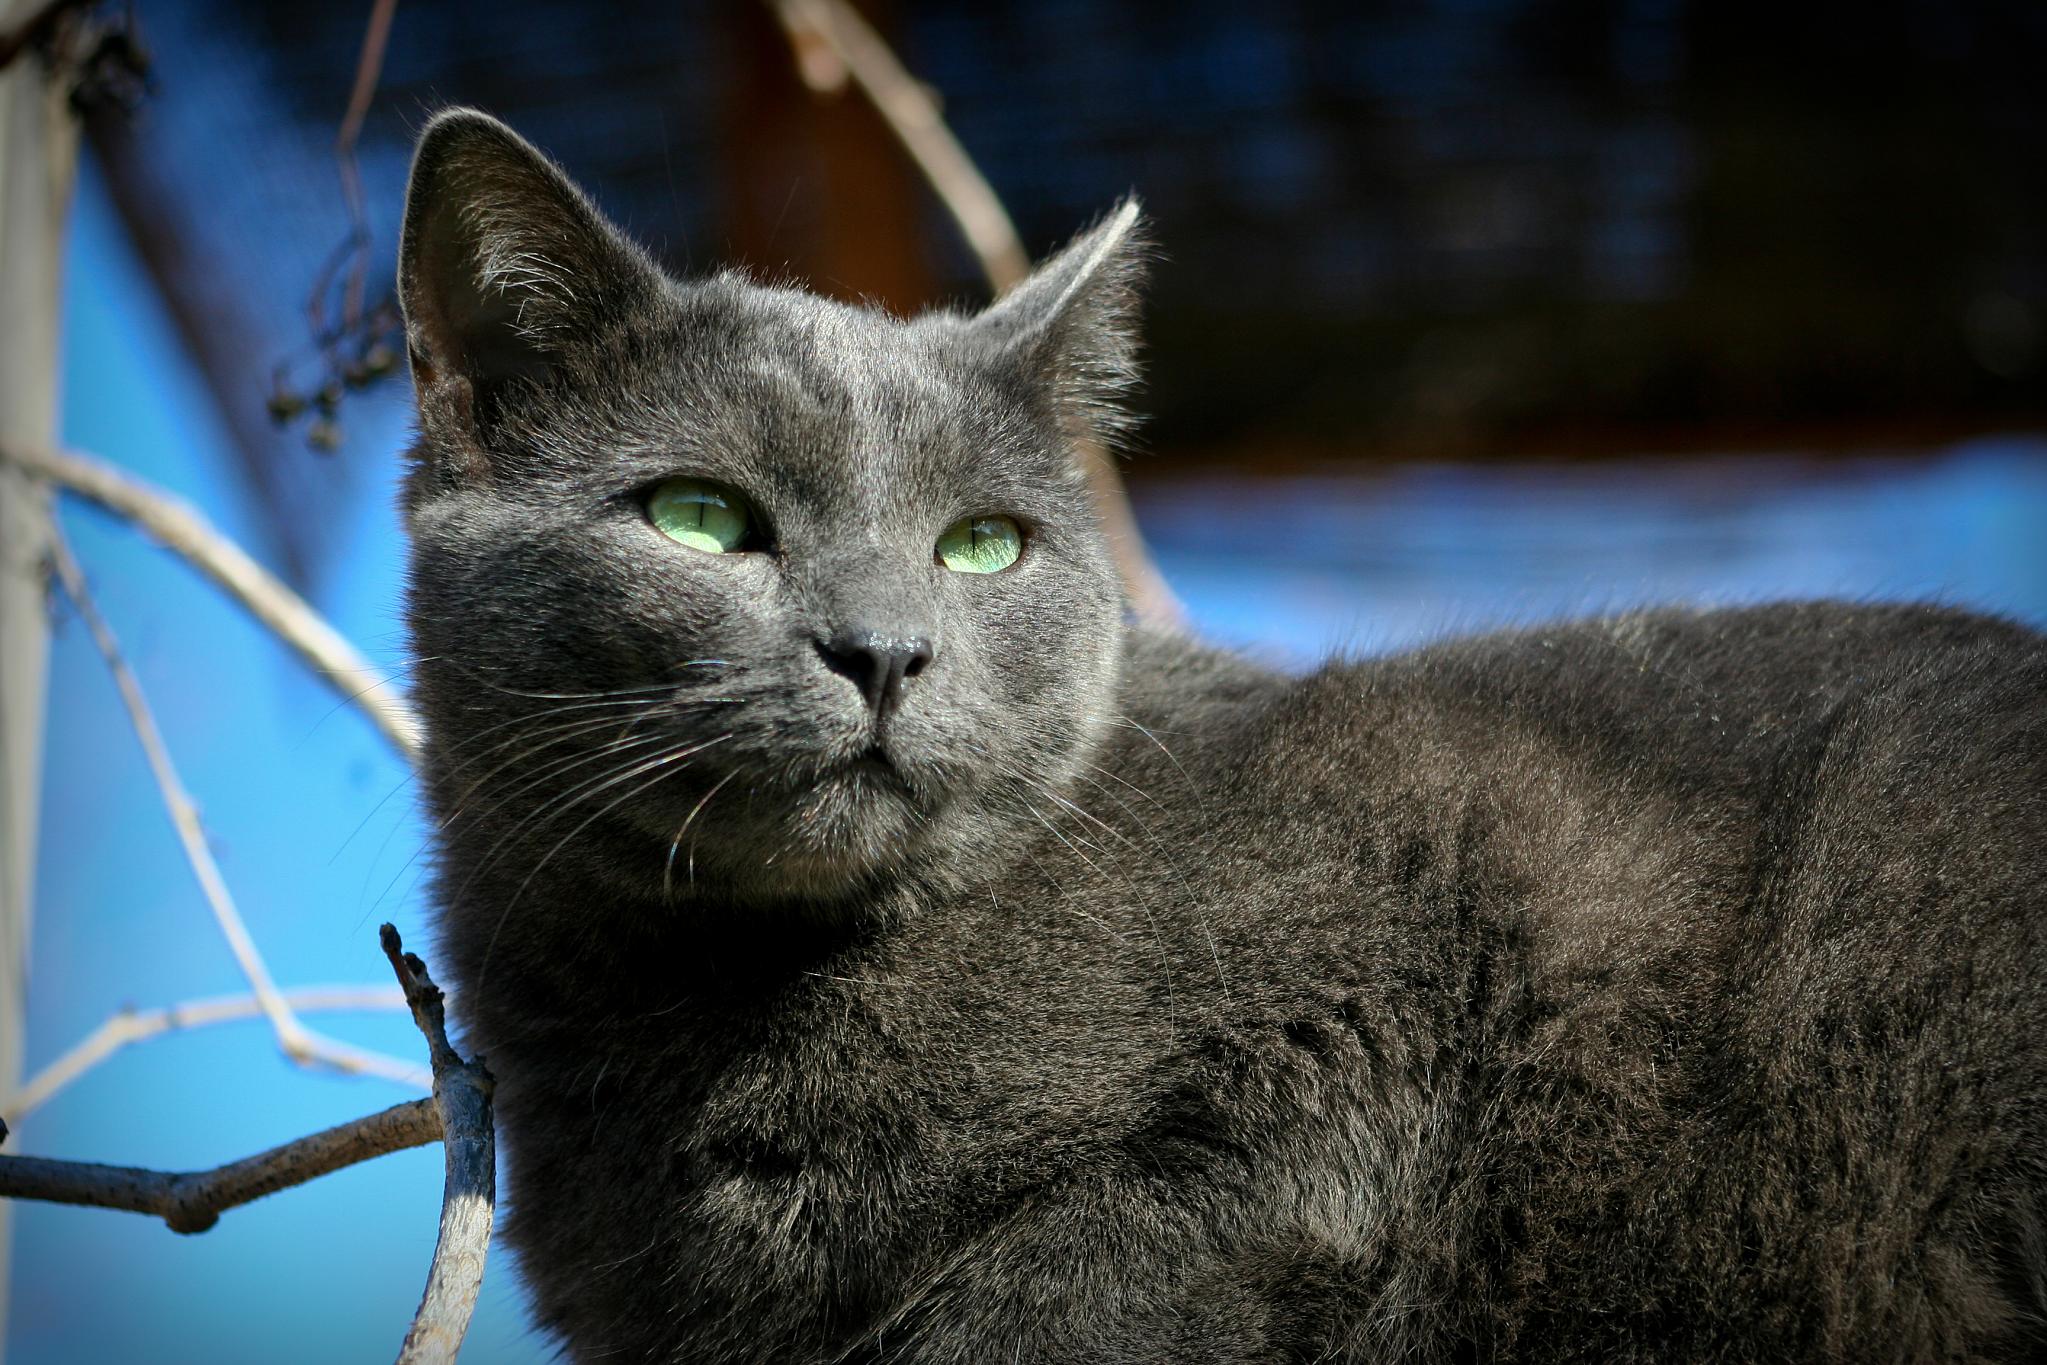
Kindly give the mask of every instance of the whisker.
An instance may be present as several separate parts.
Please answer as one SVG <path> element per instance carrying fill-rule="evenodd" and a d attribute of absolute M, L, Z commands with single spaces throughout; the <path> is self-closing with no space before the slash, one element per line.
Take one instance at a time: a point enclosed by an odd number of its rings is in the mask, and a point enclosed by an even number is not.
<path fill-rule="evenodd" d="M 465 736 L 451 744 L 438 746 L 444 755 L 450 755 L 470 747 L 490 735 L 514 726 L 536 725 L 570 713 L 602 708 L 644 706 L 657 704 L 663 699 L 658 697 L 639 698 L 612 698 L 547 708 L 514 716 Z"/>
<path fill-rule="evenodd" d="M 516 798 L 592 761 L 612 756 L 629 749 L 670 740 L 672 736 L 656 734 L 627 739 L 623 734 L 594 748 L 578 748 L 566 756 L 546 760 L 538 771 L 504 791 L 486 794 L 484 811 L 500 809 Z M 459 803 L 442 818 L 438 828 L 444 830 L 471 810 L 470 800 L 485 783 L 480 779 L 464 793 Z M 562 737 L 534 747 L 521 757 L 528 757 L 578 737 L 573 735 Z"/>
<path fill-rule="evenodd" d="M 474 756 L 464 767 L 473 767 L 519 743 L 533 741 L 528 747 L 502 760 L 480 776 L 470 781 L 455 798 L 454 805 L 459 808 L 474 793 L 499 773 L 560 744 L 616 727 L 622 739 L 640 721 L 646 719 L 650 712 L 631 716 L 608 715 L 597 717 L 584 717 L 542 728 L 536 732 L 514 734 L 489 750 Z"/>
<path fill-rule="evenodd" d="M 1160 963 L 1162 982 L 1167 995 L 1168 1013 L 1172 1028 L 1177 1032 L 1176 994 L 1172 981 L 1170 953 L 1157 916 L 1149 903 L 1149 898 L 1141 894 L 1134 898 L 1134 903 L 1147 920 Z M 1050 820 L 1027 801 L 1021 801 L 1021 807 L 1032 815 L 1099 877 L 1104 875 L 1100 867 L 1084 853 Z M 1084 913 L 1072 905 L 1061 904 L 1058 908 L 1076 914 Z M 1061 885 L 1055 879 L 1054 886 Z"/>
<path fill-rule="evenodd" d="M 728 733 L 715 739 L 653 757 L 612 776 L 595 788 L 559 804 L 548 818 L 553 818 L 582 800 L 653 771 L 651 778 L 610 801 L 580 822 L 550 848 L 528 873 L 505 903 L 479 966 L 477 990 L 481 991 L 496 944 L 509 917 L 526 890 L 551 859 L 587 827 L 626 801 L 642 795 L 663 780 L 689 766 L 686 762 L 679 768 L 666 768 L 668 764 L 691 757 L 733 737 Z"/>
<path fill-rule="evenodd" d="M 577 700 L 618 698 L 642 695 L 651 692 L 673 689 L 679 685 L 674 679 L 622 688 L 579 691 L 542 692 L 504 687 L 471 675 L 473 680 L 503 695 L 540 700 Z M 680 662 L 676 667 L 704 666 L 725 666 L 724 661 L 705 660 Z"/>
<path fill-rule="evenodd" d="M 1152 731 L 1128 716 L 1119 716 L 1115 718 L 1121 723 L 1139 732 L 1157 746 L 1179 772 L 1182 778 L 1193 785 L 1193 780 L 1190 775 L 1171 751 Z"/>
<path fill-rule="evenodd" d="M 614 768 L 579 782 L 558 796 L 554 802 L 528 813 L 500 838 L 485 855 L 470 880 L 484 871 L 495 861 L 498 852 L 508 840 L 529 830 L 537 830 L 573 806 L 645 771 L 695 754 L 733 737 L 728 733 L 707 741 L 683 744 L 648 757 L 629 759 L 624 769 Z M 591 757 L 614 757 L 628 749 L 659 741 L 665 737 L 649 737 L 614 746 Z"/>
<path fill-rule="evenodd" d="M 450 754 L 508 726 L 553 718 L 566 711 L 584 710 L 589 706 L 652 704 L 660 699 L 650 699 L 646 702 L 592 703 L 569 707 L 551 708 L 531 717 L 516 717 L 489 727 L 443 748 L 442 752 Z M 379 799 L 330 855 L 329 866 L 339 857 L 392 797 L 419 778 L 418 769 L 408 769 L 405 775 Z M 451 773 L 458 773 L 472 762 L 480 762 L 521 739 L 573 730 L 579 722 L 565 722 L 561 726 L 542 729 L 535 734 L 518 732 L 470 758 L 452 766 Z M 457 798 L 458 806 L 475 790 L 473 785 Z M 486 781 L 505 765 L 501 765 L 477 781 Z M 605 719 L 590 728 L 595 729 L 611 722 Z"/>
<path fill-rule="evenodd" d="M 666 737 L 656 735 L 630 741 L 617 741 L 593 750 L 579 750 L 563 760 L 550 761 L 539 774 L 507 792 L 494 794 L 484 807 L 485 811 L 498 809 L 535 786 L 590 763 L 613 757 L 627 750 L 662 741 Z M 428 850 L 427 845 L 418 846 L 391 878 L 372 905 L 381 904 L 404 876 Z M 490 863 L 500 847 L 546 808 L 521 818 L 487 851 L 477 873 Z M 436 828 L 444 831 L 456 820 L 469 813 L 468 798 L 474 794 L 480 781 L 465 792 L 461 803 L 442 818 Z M 528 753 L 532 753 L 552 746 L 544 743 Z M 466 889 L 474 873 L 455 894 Z"/>
<path fill-rule="evenodd" d="M 1098 763 L 1088 760 L 1083 760 L 1086 767 L 1123 785 L 1142 799 L 1151 803 L 1155 806 L 1159 805 L 1155 798 L 1120 775 Z"/>
<path fill-rule="evenodd" d="M 1190 885 L 1186 872 L 1172 852 L 1130 806 L 1100 784 L 1082 773 L 1078 775 L 1116 802 L 1144 834 L 1153 856 L 1160 860 L 1183 889 Z M 1199 897 L 1186 894 L 1181 902 L 1186 905 L 1208 944 L 1225 1009 L 1233 1008 L 1219 946 L 1207 917 L 1199 911 Z M 1045 793 L 1082 816 L 1102 825 L 1101 820 L 1046 788 Z M 1128 847 L 1137 847 L 1125 835 L 1112 830 Z"/>
<path fill-rule="evenodd" d="M 664 897 L 672 894 L 672 866 L 683 836 L 719 790 L 745 770 L 735 769 L 711 788 L 699 801 L 686 818 L 672 842 L 664 867 Z M 688 868 L 688 880 L 694 887 L 695 840 L 692 840 Z"/>
<path fill-rule="evenodd" d="M 542 825 L 586 797 L 604 789 L 619 775 L 620 769 L 612 767 L 575 783 L 546 803 L 523 815 L 495 841 L 451 899 L 459 899 L 472 882 L 495 862 L 498 854 L 513 838 Z M 630 750 L 652 744 L 675 743 L 670 736 L 647 736 L 576 756 L 567 763 L 556 765 L 552 773 L 528 782 L 519 790 L 526 790 L 560 772 L 597 760 L 612 759 Z M 659 760 L 669 755 L 656 754 L 653 760 L 629 759 L 628 764 Z"/>
<path fill-rule="evenodd" d="M 1139 846 L 1121 831 L 1082 808 L 1070 799 L 1061 795 L 1048 784 L 1039 779 L 1026 777 L 1027 781 L 1043 795 L 1121 842 L 1124 846 L 1135 849 Z"/>
<path fill-rule="evenodd" d="M 626 749 L 660 741 L 663 736 L 650 736 L 641 740 L 614 743 L 595 750 L 577 752 L 565 760 L 549 763 L 542 772 L 515 789 L 501 794 L 485 809 L 496 809 L 538 784 L 591 762 L 615 756 Z M 425 846 L 418 847 L 392 877 L 373 904 L 381 904 L 401 879 L 428 850 Z M 503 843 L 527 825 L 541 811 L 536 811 L 521 819 L 487 850 L 477 872 L 487 866 Z M 438 828 L 445 829 L 455 820 L 468 813 L 466 796 L 474 792 L 473 786 L 470 793 L 465 793 L 465 802 L 444 817 Z M 474 873 L 455 894 L 466 889 Z"/>

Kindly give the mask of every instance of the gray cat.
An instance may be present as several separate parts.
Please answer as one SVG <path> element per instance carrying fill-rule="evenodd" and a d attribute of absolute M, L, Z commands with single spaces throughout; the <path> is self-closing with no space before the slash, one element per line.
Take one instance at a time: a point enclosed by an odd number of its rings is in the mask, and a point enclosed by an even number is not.
<path fill-rule="evenodd" d="M 534 149 L 485 115 L 457 110 L 426 128 L 410 184 L 400 268 L 421 426 L 404 503 L 414 544 L 409 599 L 437 844 L 442 945 L 471 1041 L 497 1074 L 514 1246 L 540 1323 L 579 1361 L 938 1362 L 2036 1360 L 2047 1348 L 2047 641 L 2018 625 L 1936 607 L 1803 604 L 1724 612 L 1656 611 L 1476 638 L 1288 678 L 1178 637 L 1129 626 L 1073 449 L 1122 422 L 1142 250 L 1135 206 L 1122 206 L 986 312 L 898 318 L 736 278 L 668 279 Z"/>

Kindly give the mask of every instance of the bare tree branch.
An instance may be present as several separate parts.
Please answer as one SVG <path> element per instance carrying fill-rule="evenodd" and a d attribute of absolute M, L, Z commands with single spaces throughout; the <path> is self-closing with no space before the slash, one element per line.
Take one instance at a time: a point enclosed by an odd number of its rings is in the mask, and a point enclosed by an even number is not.
<path fill-rule="evenodd" d="M 64 488 L 134 523 L 205 575 L 314 668 L 347 701 L 364 711 L 375 726 L 410 760 L 418 759 L 419 723 L 390 679 L 374 668 L 319 613 L 182 500 L 100 460 L 79 453 L 0 447 L 0 460 Z"/>
<path fill-rule="evenodd" d="M 396 929 L 385 923 L 379 937 L 415 1022 L 428 1042 L 434 1080 L 434 1098 L 407 1102 L 212 1170 L 186 1173 L 0 1155 L 0 1197 L 34 1199 L 152 1214 L 180 1233 L 204 1232 L 228 1209 L 370 1158 L 441 1139 L 445 1150 L 444 1198 L 438 1239 L 422 1300 L 401 1349 L 397 1365 L 453 1365 L 474 1311 L 487 1254 L 495 1206 L 493 1082 L 481 1059 L 463 1060 L 446 1038 L 443 996 L 418 957 L 404 952 Z M 7 1137 L 7 1125 L 0 1120 L 0 1142 Z"/>
<path fill-rule="evenodd" d="M 336 137 L 335 153 L 351 224 L 352 259 L 344 298 L 342 324 L 347 329 L 360 321 L 367 268 L 370 234 L 356 151 L 358 139 L 381 73 L 389 33 L 397 0 L 373 0 L 349 102 Z M 325 281 L 316 284 L 311 305 L 316 334 L 320 329 L 318 313 Z"/>
<path fill-rule="evenodd" d="M 347 231 L 316 273 L 304 303 L 310 346 L 324 370 L 310 395 L 293 385 L 294 358 L 286 356 L 273 367 L 269 412 L 279 425 L 289 424 L 311 407 L 317 414 L 305 433 L 310 448 L 328 453 L 339 448 L 343 436 L 335 415 L 344 392 L 364 386 L 395 369 L 401 350 L 402 321 L 394 297 L 388 292 L 373 306 L 365 306 L 372 237 L 357 153 L 359 138 L 379 81 L 397 4 L 395 0 L 372 0 L 348 102 L 335 137 L 334 152 L 348 220 Z M 341 276 L 337 314 L 330 323 L 328 313 L 337 275 Z"/>
<path fill-rule="evenodd" d="M 24 18 L 0 34 L 0 70 L 10 65 L 26 48 L 54 33 L 58 21 L 67 10 L 78 8 L 90 0 L 48 0 L 40 5 L 29 7 Z"/>
<path fill-rule="evenodd" d="M 49 554 L 56 576 L 84 620 L 111 671 L 188 860 L 217 923 L 286 1056 L 301 1064 L 322 1065 L 347 1073 L 376 1075 L 409 1084 L 416 1080 L 417 1069 L 409 1063 L 325 1037 L 306 1028 L 280 993 L 236 906 L 211 851 L 197 809 L 174 767 L 149 705 L 108 624 L 101 615 L 75 559 L 54 522 L 50 525 Z"/>
<path fill-rule="evenodd" d="M 147 1010 L 121 1009 L 40 1071 L 0 1104 L 0 1120 L 17 1121 L 48 1101 L 86 1073 L 126 1047 L 170 1033 L 264 1016 L 263 1006 L 255 995 L 245 995 L 195 1000 Z M 407 1008 L 402 992 L 392 987 L 354 986 L 315 986 L 282 991 L 286 1004 L 297 1013 L 393 1010 Z M 414 1074 L 421 1089 L 429 1085 L 429 1074 L 423 1067 Z"/>
<path fill-rule="evenodd" d="M 848 72 L 888 124 L 960 228 L 994 290 L 1000 294 L 1023 280 L 1029 274 L 1030 262 L 1006 209 L 945 123 L 930 93 L 905 69 L 887 45 L 858 12 L 840 0 L 768 0 L 790 39 L 804 80 L 820 93 L 836 93 Z M 822 52 L 829 52 L 836 62 L 822 61 Z"/>
<path fill-rule="evenodd" d="M 494 1124 L 491 1103 L 493 1083 L 480 1057 L 465 1063 L 446 1037 L 443 996 L 418 956 L 403 952 L 397 929 L 387 923 L 380 928 L 380 939 L 420 1029 L 428 1040 L 434 1076 L 434 1098 L 442 1125 L 446 1168 L 440 1232 L 422 1301 L 398 1357 L 398 1365 L 452 1365 L 473 1314 L 482 1279 L 492 1225 L 495 1197 Z"/>
<path fill-rule="evenodd" d="M 881 37 L 847 0 L 766 0 L 790 40 L 800 76 L 811 89 L 822 94 L 839 94 L 850 74 L 912 158 L 961 231 L 995 294 L 1001 295 L 1028 276 L 1030 260 L 998 196 L 945 123 L 930 90 L 909 73 Z M 1149 555 L 1112 456 L 1091 440 L 1082 447 L 1095 508 L 1117 563 L 1130 603 L 1139 616 L 1158 625 L 1178 626 L 1186 614 Z"/>
<path fill-rule="evenodd" d="M 1115 561 L 1132 609 L 1139 618 L 1152 625 L 1176 630 L 1186 624 L 1185 609 L 1151 558 L 1112 455 L 1096 442 L 1082 441 L 1082 455 L 1086 461 L 1090 493 L 1099 520 Z"/>
<path fill-rule="evenodd" d="M 11 1156 L 0 1157 L 0 1196 L 125 1210 L 161 1217 L 174 1232 L 195 1233 L 212 1228 L 221 1212 L 382 1154 L 427 1144 L 441 1136 L 441 1124 L 434 1102 L 424 1098 L 403 1103 L 206 1172 L 168 1173 L 139 1168 Z"/>

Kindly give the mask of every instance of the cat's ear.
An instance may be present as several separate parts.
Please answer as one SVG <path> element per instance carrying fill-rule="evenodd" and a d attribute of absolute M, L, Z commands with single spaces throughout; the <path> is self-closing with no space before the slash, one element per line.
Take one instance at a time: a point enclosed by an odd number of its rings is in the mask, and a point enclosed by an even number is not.
<path fill-rule="evenodd" d="M 471 108 L 440 112 L 424 129 L 413 161 L 402 230 L 398 285 L 423 420 L 475 421 L 475 405 L 490 389 L 508 380 L 538 378 L 551 370 L 566 343 L 642 306 L 660 287 L 660 273 L 647 257 L 608 223 L 574 184 L 548 158 L 498 120 Z"/>
<path fill-rule="evenodd" d="M 968 325 L 982 339 L 1018 357 L 1049 383 L 1064 412 L 1080 433 L 1112 438 L 1132 421 L 1122 401 L 1138 379 L 1138 306 L 1149 246 L 1138 201 L 1132 197 L 1078 236 Z"/>

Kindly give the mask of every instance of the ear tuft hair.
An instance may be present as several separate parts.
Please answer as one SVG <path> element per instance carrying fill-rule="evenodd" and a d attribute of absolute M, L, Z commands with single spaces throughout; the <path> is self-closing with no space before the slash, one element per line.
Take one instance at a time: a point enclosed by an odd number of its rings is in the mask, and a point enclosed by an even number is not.
<path fill-rule="evenodd" d="M 617 232 L 549 159 L 501 122 L 477 110 L 457 108 L 437 114 L 424 129 L 413 162 L 400 249 L 399 294 L 423 413 L 429 411 L 429 389 L 456 382 L 474 389 L 546 373 L 563 345 L 642 303 L 659 287 L 659 272 L 640 250 Z"/>
<path fill-rule="evenodd" d="M 1027 358 L 1049 382 L 1062 409 L 1079 434 L 1114 441 L 1135 423 L 1125 401 L 1138 380 L 1140 340 L 1136 321 L 1149 251 L 1139 200 L 1131 196 L 1081 234 L 969 324 L 971 330 L 996 345 Z"/>

